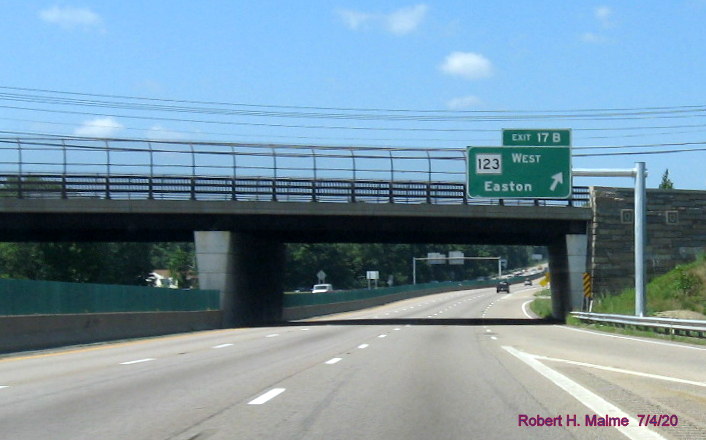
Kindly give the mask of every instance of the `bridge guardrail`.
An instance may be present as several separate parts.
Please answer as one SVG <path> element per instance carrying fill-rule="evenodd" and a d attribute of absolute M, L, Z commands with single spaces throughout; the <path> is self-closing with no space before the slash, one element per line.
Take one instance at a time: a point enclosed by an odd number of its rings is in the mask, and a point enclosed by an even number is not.
<path fill-rule="evenodd" d="M 657 331 L 661 330 L 668 334 L 675 335 L 691 336 L 695 335 L 702 338 L 706 337 L 706 320 L 690 320 L 669 318 L 651 317 L 640 317 L 627 315 L 609 314 L 605 314 L 582 312 L 573 312 L 570 314 L 581 320 L 589 322 L 616 324 L 620 326 L 629 326 Z"/>
<path fill-rule="evenodd" d="M 0 197 L 13 197 L 25 199 L 61 199 L 94 198 L 118 200 L 208 200 L 313 202 L 443 204 L 528 206 L 586 206 L 589 202 L 589 191 L 587 187 L 574 187 L 569 200 L 545 199 L 472 199 L 466 196 L 465 183 L 410 181 L 390 181 L 251 177 L 165 176 L 62 174 L 32 174 L 28 175 L 0 174 Z"/>
<path fill-rule="evenodd" d="M 571 198 L 567 200 L 535 199 L 469 199 L 466 193 L 466 148 L 410 148 L 321 146 L 164 141 L 133 139 L 100 139 L 76 137 L 35 138 L 0 138 L 0 197 L 35 198 L 66 198 L 216 200 L 399 203 L 534 206 L 587 206 L 589 199 L 588 187 L 574 187 Z"/>

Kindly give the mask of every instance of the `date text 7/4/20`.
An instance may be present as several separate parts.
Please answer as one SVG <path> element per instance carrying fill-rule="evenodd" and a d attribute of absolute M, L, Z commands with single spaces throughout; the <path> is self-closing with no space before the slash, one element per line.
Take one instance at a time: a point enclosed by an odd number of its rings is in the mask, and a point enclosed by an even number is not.
<path fill-rule="evenodd" d="M 579 422 L 579 416 L 575 414 L 570 414 L 545 417 L 540 415 L 530 416 L 526 414 L 518 414 L 518 426 L 523 427 L 585 426 L 592 427 L 623 427 L 631 425 L 629 417 L 613 417 L 607 414 L 603 416 L 595 414 L 583 416 L 583 424 Z M 677 415 L 659 414 L 649 415 L 637 414 L 637 424 L 640 426 L 660 426 L 671 427 L 678 426 L 679 421 Z"/>

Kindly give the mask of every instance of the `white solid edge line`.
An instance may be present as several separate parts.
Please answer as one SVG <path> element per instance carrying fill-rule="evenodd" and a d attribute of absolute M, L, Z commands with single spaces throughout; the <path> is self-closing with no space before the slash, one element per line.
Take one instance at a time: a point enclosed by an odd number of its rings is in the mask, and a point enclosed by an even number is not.
<path fill-rule="evenodd" d="M 282 393 L 287 389 L 283 388 L 275 388 L 270 390 L 256 398 L 247 403 L 250 405 L 260 405 L 265 403 Z"/>
<path fill-rule="evenodd" d="M 362 344 L 357 347 L 359 349 L 364 349 L 370 346 L 368 345 L 370 344 Z"/>
<path fill-rule="evenodd" d="M 226 344 L 222 344 L 215 346 L 214 346 L 211 348 L 218 349 L 228 347 L 234 345 L 231 343 L 224 343 Z"/>
<path fill-rule="evenodd" d="M 341 361 L 343 359 L 341 358 L 333 358 L 325 362 L 325 364 L 332 365 L 337 363 Z"/>
<path fill-rule="evenodd" d="M 568 326 L 562 325 L 556 325 L 556 327 L 563 328 L 568 330 L 580 332 L 594 335 L 599 336 L 609 337 L 634 341 L 668 346 L 678 348 L 691 349 L 693 350 L 706 351 L 706 348 L 696 347 L 674 343 L 659 341 L 648 339 L 644 339 L 625 336 L 610 334 L 597 331 L 593 331 L 581 329 L 573 328 Z"/>
<path fill-rule="evenodd" d="M 524 315 L 530 319 L 535 319 L 534 316 L 531 315 L 527 312 L 526 307 L 527 305 L 533 301 L 535 300 L 533 299 L 531 300 L 529 300 L 522 304 L 522 311 L 524 314 Z"/>
<path fill-rule="evenodd" d="M 631 440 L 666 440 L 665 438 L 644 426 L 639 426 L 637 420 L 616 406 L 579 384 L 570 379 L 562 374 L 543 364 L 533 356 L 509 346 L 502 346 L 503 349 L 529 366 L 569 394 L 598 415 L 607 415 L 611 417 L 627 418 L 629 421 L 629 425 L 625 427 L 616 425 L 616 429 Z"/>
<path fill-rule="evenodd" d="M 654 374 L 606 366 L 569 360 L 543 356 L 539 355 L 532 355 L 537 359 L 563 363 L 597 369 L 607 371 L 649 378 L 666 381 L 703 387 L 706 387 L 706 382 L 701 382 Z"/>
<path fill-rule="evenodd" d="M 138 360 L 123 362 L 119 364 L 123 365 L 128 365 L 152 361 L 156 360 L 153 358 L 146 358 L 144 359 L 140 359 Z"/>

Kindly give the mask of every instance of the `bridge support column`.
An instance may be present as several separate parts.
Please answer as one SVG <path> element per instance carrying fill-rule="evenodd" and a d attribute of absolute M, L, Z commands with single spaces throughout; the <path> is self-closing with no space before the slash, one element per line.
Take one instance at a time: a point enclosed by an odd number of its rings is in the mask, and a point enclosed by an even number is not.
<path fill-rule="evenodd" d="M 551 277 L 551 282 L 553 317 L 563 320 L 571 310 L 581 310 L 583 302 L 583 275 L 587 267 L 587 253 L 588 237 L 584 234 L 566 234 L 565 239 L 548 246 L 549 254 L 549 270 Z"/>
<path fill-rule="evenodd" d="M 223 312 L 223 327 L 229 327 L 266 323 L 280 320 L 282 315 L 283 293 L 283 279 L 285 260 L 285 248 L 283 243 L 262 238 L 252 234 L 223 231 L 195 231 L 196 254 L 199 273 L 199 286 L 203 289 L 218 289 L 221 293 L 221 308 Z"/>

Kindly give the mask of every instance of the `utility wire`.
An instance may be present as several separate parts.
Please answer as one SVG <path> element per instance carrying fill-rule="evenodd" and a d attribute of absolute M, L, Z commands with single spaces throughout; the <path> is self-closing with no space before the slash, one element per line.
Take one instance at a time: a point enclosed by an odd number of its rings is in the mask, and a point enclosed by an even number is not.
<path fill-rule="evenodd" d="M 706 105 L 659 106 L 645 107 L 611 108 L 599 108 L 556 110 L 475 110 L 417 109 L 381 108 L 339 107 L 305 106 L 240 103 L 217 101 L 207 101 L 155 98 L 136 96 L 101 94 L 73 92 L 47 89 L 0 86 L 0 89 L 8 90 L 57 94 L 62 95 L 92 97 L 115 99 L 135 100 L 140 101 L 206 105 L 211 106 L 216 105 L 246 107 L 290 109 L 313 110 L 352 111 L 367 112 L 433 113 L 448 114 L 482 114 L 486 113 L 490 114 L 523 113 L 541 113 L 584 112 L 588 113 L 595 112 L 672 112 L 695 111 L 701 112 L 706 111 Z"/>

